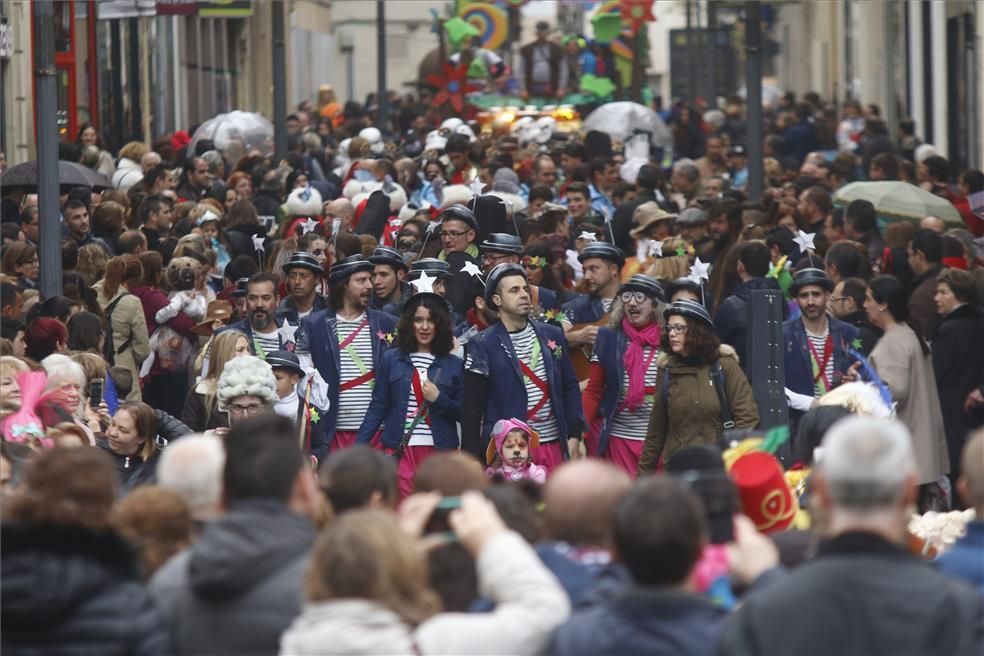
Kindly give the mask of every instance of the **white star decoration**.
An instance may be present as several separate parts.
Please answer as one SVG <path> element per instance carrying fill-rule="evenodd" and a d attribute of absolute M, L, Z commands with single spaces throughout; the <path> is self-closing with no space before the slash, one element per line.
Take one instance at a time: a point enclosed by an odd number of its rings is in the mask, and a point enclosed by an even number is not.
<path fill-rule="evenodd" d="M 485 185 L 482 181 L 477 178 L 469 185 L 469 188 L 475 196 L 481 195 L 484 189 Z"/>
<path fill-rule="evenodd" d="M 201 218 L 199 223 L 203 223 L 211 221 L 218 221 L 219 217 L 213 211 L 207 210 Z"/>
<path fill-rule="evenodd" d="M 815 250 L 815 246 L 814 242 L 815 236 L 814 234 L 805 233 L 804 231 L 800 230 L 794 240 L 794 241 L 798 246 L 801 252 L 804 253 L 811 250 Z"/>
<path fill-rule="evenodd" d="M 278 329 L 277 331 L 284 343 L 295 343 L 295 334 L 299 326 L 293 326 L 289 324 L 285 318 L 282 325 Z"/>
<path fill-rule="evenodd" d="M 315 230 L 315 228 L 320 224 L 316 221 L 310 218 L 308 218 L 301 224 L 302 228 L 302 235 L 307 234 Z"/>
<path fill-rule="evenodd" d="M 594 233 L 587 231 L 582 231 L 577 239 L 580 239 L 593 242 L 598 240 L 594 234 Z"/>
<path fill-rule="evenodd" d="M 332 218 L 332 235 L 337 236 L 339 230 L 342 222 L 342 218 Z"/>
<path fill-rule="evenodd" d="M 481 272 L 475 263 L 470 261 L 466 261 L 462 267 L 461 271 L 468 274 L 472 276 L 480 276 Z"/>
<path fill-rule="evenodd" d="M 650 241 L 648 250 L 649 256 L 654 257 L 662 257 L 662 253 L 663 241 Z"/>
<path fill-rule="evenodd" d="M 255 252 L 265 252 L 264 242 L 266 238 L 261 235 L 259 236 L 253 236 L 251 237 L 253 244 Z"/>
<path fill-rule="evenodd" d="M 427 226 L 426 230 L 428 234 L 432 233 L 436 229 L 442 224 L 442 221 L 431 221 Z"/>
<path fill-rule="evenodd" d="M 606 209 L 608 208 L 603 208 L 602 211 L 603 217 L 606 224 L 610 223 L 612 220 L 612 216 L 611 212 Z"/>
<path fill-rule="evenodd" d="M 436 279 L 427 275 L 426 271 L 422 271 L 419 277 L 410 283 L 415 287 L 417 293 L 434 293 L 433 284 Z"/>
<path fill-rule="evenodd" d="M 698 256 L 690 269 L 688 277 L 695 282 L 702 285 L 702 280 L 709 280 L 708 272 L 711 265 L 701 262 Z"/>

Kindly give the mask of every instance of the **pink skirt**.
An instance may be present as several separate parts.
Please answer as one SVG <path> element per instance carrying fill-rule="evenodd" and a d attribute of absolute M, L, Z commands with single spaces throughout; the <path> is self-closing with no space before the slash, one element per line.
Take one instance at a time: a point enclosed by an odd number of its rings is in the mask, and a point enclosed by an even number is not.
<path fill-rule="evenodd" d="M 638 464 L 644 444 L 644 440 L 638 440 L 621 438 L 610 434 L 606 452 L 603 459 L 612 463 L 626 472 L 631 478 L 636 479 Z"/>
<path fill-rule="evenodd" d="M 547 477 L 555 469 L 564 463 L 563 448 L 561 440 L 566 438 L 558 438 L 558 439 L 541 445 L 533 449 L 531 453 L 534 463 L 543 466 L 547 471 Z"/>

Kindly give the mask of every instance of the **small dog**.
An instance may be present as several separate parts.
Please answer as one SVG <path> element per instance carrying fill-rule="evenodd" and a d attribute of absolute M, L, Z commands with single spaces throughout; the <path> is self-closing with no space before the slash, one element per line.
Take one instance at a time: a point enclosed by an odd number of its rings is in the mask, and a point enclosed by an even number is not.
<path fill-rule="evenodd" d="M 515 480 L 530 479 L 541 484 L 546 481 L 546 469 L 532 461 L 530 449 L 537 446 L 539 442 L 538 434 L 525 423 L 515 419 L 496 421 L 486 454 L 489 466 L 486 471 L 487 476 L 492 477 L 500 476 L 507 480 Z"/>

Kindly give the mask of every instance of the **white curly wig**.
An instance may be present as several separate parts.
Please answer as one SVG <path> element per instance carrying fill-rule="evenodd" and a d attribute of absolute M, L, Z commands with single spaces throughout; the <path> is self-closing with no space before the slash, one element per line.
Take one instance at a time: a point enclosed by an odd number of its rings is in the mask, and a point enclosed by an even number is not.
<path fill-rule="evenodd" d="M 276 381 L 271 368 L 267 363 L 254 356 L 242 356 L 231 359 L 225 366 L 217 384 L 217 403 L 219 411 L 226 411 L 229 402 L 236 398 L 246 396 L 255 396 L 263 399 L 265 403 L 272 404 L 277 400 Z"/>

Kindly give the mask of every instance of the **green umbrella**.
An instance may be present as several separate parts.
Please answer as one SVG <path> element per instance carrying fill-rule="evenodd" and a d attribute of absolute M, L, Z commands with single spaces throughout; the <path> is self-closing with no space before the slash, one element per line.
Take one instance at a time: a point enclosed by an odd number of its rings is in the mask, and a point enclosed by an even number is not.
<path fill-rule="evenodd" d="M 834 203 L 843 206 L 855 200 L 867 200 L 873 204 L 877 213 L 887 221 L 903 221 L 918 222 L 928 216 L 940 217 L 950 228 L 965 227 L 963 219 L 957 209 L 947 200 L 924 190 L 917 186 L 901 181 L 868 181 L 848 184 L 837 191 L 834 196 Z"/>

